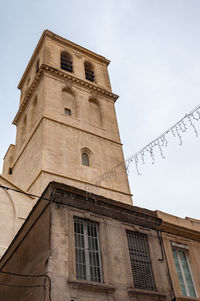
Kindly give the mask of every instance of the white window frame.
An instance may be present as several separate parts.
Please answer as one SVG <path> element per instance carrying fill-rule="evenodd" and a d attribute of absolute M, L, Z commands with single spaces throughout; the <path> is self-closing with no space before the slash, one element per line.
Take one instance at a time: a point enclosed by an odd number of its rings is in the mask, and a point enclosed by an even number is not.
<path fill-rule="evenodd" d="M 101 255 L 100 245 L 99 238 L 99 224 L 95 221 L 90 220 L 81 218 L 77 216 L 74 216 L 74 225 L 77 220 L 79 220 L 83 223 L 83 227 L 84 247 L 85 264 L 86 272 L 86 278 L 84 279 L 78 276 L 76 271 L 76 278 L 80 280 L 84 280 L 101 283 L 103 282 L 102 270 Z M 92 276 L 90 271 L 90 267 L 92 266 L 90 263 L 90 251 L 94 251 L 94 249 L 90 250 L 89 249 L 89 242 L 88 231 L 87 227 L 89 223 L 92 223 L 97 226 L 96 227 L 97 237 L 96 235 L 97 241 L 97 249 L 96 253 L 98 253 L 99 267 L 100 277 L 98 281 L 92 280 Z M 75 260 L 77 264 L 77 259 L 75 255 Z M 76 237 L 76 233 L 74 230 L 74 234 Z M 75 249 L 77 249 L 76 247 L 75 245 Z"/>
<path fill-rule="evenodd" d="M 189 249 L 187 245 L 180 244 L 178 243 L 173 242 L 171 243 L 172 247 L 172 251 L 175 250 L 179 265 L 183 281 L 185 290 L 188 297 L 193 297 L 198 298 L 198 296 L 194 280 L 192 273 L 191 267 L 188 258 L 187 250 Z M 191 296 L 188 288 L 188 284 L 186 278 L 185 279 L 185 274 L 180 257 L 180 255 L 178 251 L 180 251 L 184 252 L 189 269 L 189 270 L 193 285 L 196 296 Z M 177 274 L 178 274 L 177 268 L 176 270 Z M 179 282 L 180 284 L 180 279 Z M 175 265 L 175 262 L 174 263 Z"/>

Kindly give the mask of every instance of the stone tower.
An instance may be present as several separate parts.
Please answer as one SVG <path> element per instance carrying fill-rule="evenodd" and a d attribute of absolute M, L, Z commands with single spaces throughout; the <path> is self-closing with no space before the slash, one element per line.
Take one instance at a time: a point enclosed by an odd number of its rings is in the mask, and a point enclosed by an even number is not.
<path fill-rule="evenodd" d="M 109 63 L 107 59 L 67 40 L 45 29 L 40 39 L 18 86 L 21 92 L 19 109 L 13 122 L 17 127 L 16 144 L 9 147 L 4 159 L 3 175 L 25 191 L 36 194 L 41 194 L 50 181 L 55 181 L 91 191 L 94 187 L 94 193 L 132 205 L 130 191 L 126 172 L 123 163 L 111 173 L 98 177 L 125 160 L 124 159 L 115 112 L 114 104 L 118 96 L 112 93 L 107 67 Z"/>

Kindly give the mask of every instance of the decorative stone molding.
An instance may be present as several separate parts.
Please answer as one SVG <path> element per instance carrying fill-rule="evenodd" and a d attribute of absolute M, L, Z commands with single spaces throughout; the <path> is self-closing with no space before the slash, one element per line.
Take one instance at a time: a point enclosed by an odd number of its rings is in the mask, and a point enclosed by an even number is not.
<path fill-rule="evenodd" d="M 74 53 L 76 57 L 78 57 L 80 59 L 84 56 L 80 53 L 76 51 Z"/>
<path fill-rule="evenodd" d="M 91 94 L 91 98 L 97 98 L 98 93 L 96 92 L 98 91 L 92 91 Z"/>
<path fill-rule="evenodd" d="M 199 241 L 200 239 L 200 232 L 194 229 L 187 228 L 183 226 L 179 225 L 175 225 L 174 223 L 167 222 L 163 220 L 162 225 L 162 230 L 165 232 L 171 233 L 172 234 L 177 235 L 177 234 L 186 238 L 195 240 Z M 196 298 L 195 300 L 197 300 Z"/>
<path fill-rule="evenodd" d="M 81 190 L 77 188 L 75 188 L 68 190 L 62 189 L 67 186 L 60 184 L 56 186 L 53 194 L 53 198 L 58 204 L 68 206 L 72 206 L 79 209 L 83 209 L 89 212 L 92 212 L 96 214 L 100 213 L 108 217 L 114 218 L 123 222 L 127 222 L 131 224 L 147 227 L 152 227 L 150 228 L 156 229 L 160 226 L 161 220 L 154 215 L 152 217 L 152 212 L 142 209 L 126 204 L 122 203 L 109 199 L 109 200 L 103 197 L 98 195 L 92 194 L 86 196 L 85 189 Z M 140 292 L 140 290 L 136 290 L 136 292 Z M 150 292 L 145 290 L 144 290 L 144 292 Z M 154 295 L 157 292 L 153 292 Z M 135 291 L 132 287 L 131 289 Z"/>
<path fill-rule="evenodd" d="M 115 102 L 118 98 L 119 96 L 105 89 L 100 87 L 97 85 L 93 83 L 89 83 L 85 80 L 80 79 L 76 77 L 72 74 L 70 74 L 67 72 L 62 71 L 52 67 L 45 64 L 42 64 L 32 83 L 26 93 L 22 101 L 19 109 L 13 121 L 13 124 L 17 124 L 20 117 L 27 104 L 29 99 L 32 95 L 34 91 L 37 86 L 40 79 L 43 75 L 43 74 L 48 73 L 60 78 L 61 79 L 67 80 L 68 83 L 74 83 L 78 85 L 86 88 L 92 92 L 96 92 L 97 94 L 102 95 L 107 97 Z"/>
<path fill-rule="evenodd" d="M 90 282 L 88 281 L 74 280 L 70 280 L 69 278 L 68 283 L 68 285 L 72 288 L 85 290 L 89 291 L 105 293 L 112 294 L 114 293 L 115 289 L 113 286 L 101 283 Z"/>
<path fill-rule="evenodd" d="M 143 297 L 147 298 L 146 297 L 150 298 L 147 300 L 158 301 L 162 301 L 167 300 L 167 295 L 163 293 L 149 290 L 145 290 L 132 288 L 128 288 L 128 295 L 131 297 L 135 297 L 140 296 L 141 298 Z"/>
<path fill-rule="evenodd" d="M 72 86 L 71 82 L 70 82 L 66 80 L 65 83 L 66 88 L 71 89 L 72 87 Z"/>

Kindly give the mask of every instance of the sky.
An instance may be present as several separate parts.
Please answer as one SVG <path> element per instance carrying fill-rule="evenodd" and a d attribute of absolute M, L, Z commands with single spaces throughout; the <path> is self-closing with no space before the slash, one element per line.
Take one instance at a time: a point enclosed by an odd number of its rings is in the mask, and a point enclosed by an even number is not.
<path fill-rule="evenodd" d="M 15 127 L 12 122 L 17 111 L 19 103 L 19 91 L 17 87 L 24 70 L 44 29 L 48 29 L 111 60 L 109 71 L 113 92 L 120 96 L 116 104 L 116 109 L 120 132 L 125 158 L 131 156 L 166 130 L 194 108 L 200 104 L 200 0 L 194 0 L 100 0 L 62 0 L 6 1 L 0 0 L 1 7 L 0 14 L 0 64 L 1 68 L 0 81 L 0 168 L 2 167 L 3 159 L 9 145 L 15 142 Z M 168 141 L 168 146 L 164 148 L 165 159 L 161 158 L 157 151 L 155 155 L 155 162 L 153 165 L 151 159 L 146 156 L 146 164 L 139 164 L 139 168 L 142 175 L 138 176 L 135 165 L 131 164 L 129 170 L 129 179 L 134 205 L 154 210 L 161 210 L 182 217 L 188 216 L 200 219 L 200 199 L 199 195 L 200 177 L 200 120 L 196 127 L 199 132 L 199 137 L 195 136 L 193 129 L 189 127 L 183 138 L 183 145 L 179 145 L 178 139 L 169 134 Z"/>

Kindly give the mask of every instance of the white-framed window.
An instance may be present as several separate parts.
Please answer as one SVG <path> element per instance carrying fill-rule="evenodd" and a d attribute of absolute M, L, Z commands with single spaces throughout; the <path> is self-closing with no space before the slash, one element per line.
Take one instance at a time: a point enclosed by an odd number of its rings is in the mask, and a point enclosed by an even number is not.
<path fill-rule="evenodd" d="M 99 224 L 96 222 L 90 220 L 86 220 L 78 217 L 74 217 L 74 226 L 75 242 L 76 264 L 76 278 L 81 280 L 85 280 L 97 282 L 102 282 L 101 258 L 100 254 L 99 235 Z"/>
<path fill-rule="evenodd" d="M 178 247 L 173 246 L 178 244 L 172 244 L 172 250 L 175 263 L 176 269 L 178 276 L 180 286 L 181 290 L 183 296 L 197 297 L 197 296 L 193 279 L 189 263 L 187 253 L 188 246 Z"/>
<path fill-rule="evenodd" d="M 132 231 L 126 230 L 127 236 L 131 265 L 134 284 L 134 288 L 148 290 L 155 290 L 154 280 L 153 275 L 151 263 L 147 238 L 147 235 L 139 232 Z"/>

